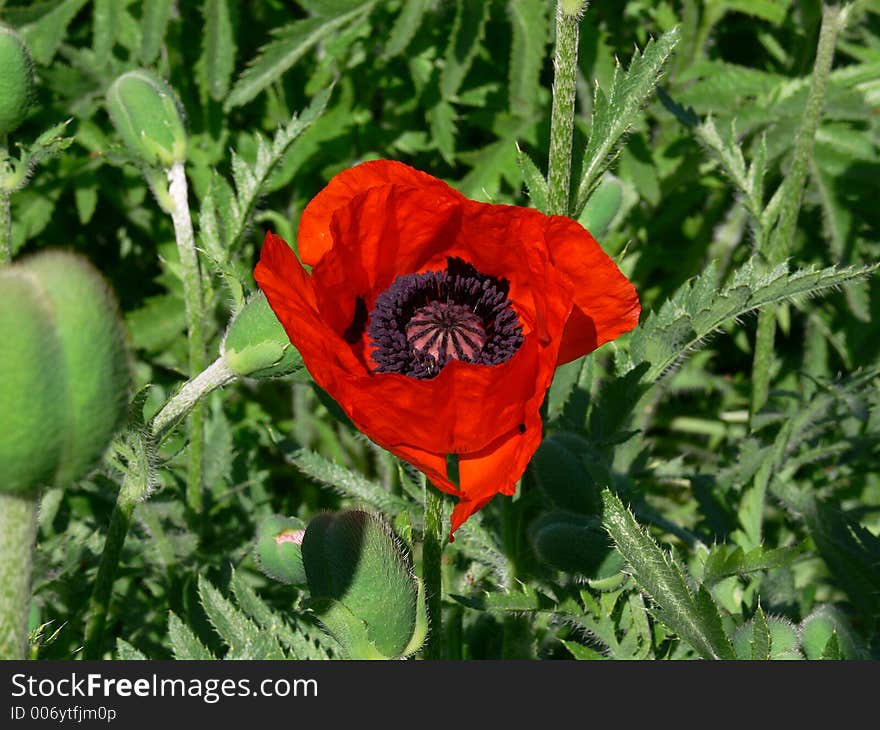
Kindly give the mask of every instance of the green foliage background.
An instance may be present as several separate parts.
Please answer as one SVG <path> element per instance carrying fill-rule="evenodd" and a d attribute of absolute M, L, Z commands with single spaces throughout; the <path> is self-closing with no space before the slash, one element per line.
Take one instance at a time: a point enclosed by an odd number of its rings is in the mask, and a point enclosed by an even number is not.
<path fill-rule="evenodd" d="M 560 370 L 549 396 L 547 436 L 514 501 L 499 497 L 464 528 L 445 554 L 445 651 L 450 658 L 877 657 L 880 652 L 880 513 L 878 364 L 880 300 L 877 276 L 856 280 L 848 267 L 874 263 L 880 253 L 880 2 L 855 2 L 838 45 L 788 268 L 768 271 L 753 257 L 762 213 L 791 165 L 791 147 L 806 103 L 822 8 L 815 0 L 594 2 L 581 23 L 574 176 L 597 149 L 590 129 L 629 135 L 602 186 L 620 188 L 622 204 L 596 235 L 639 290 L 645 314 L 640 331 Z M 477 200 L 528 205 L 542 194 L 524 153 L 543 171 L 549 140 L 554 4 L 540 0 L 201 0 L 51 0 L 0 2 L 0 19 L 22 32 L 37 62 L 38 103 L 11 141 L 28 141 L 66 118 L 73 143 L 12 197 L 15 255 L 61 245 L 85 253 L 118 291 L 135 354 L 135 374 L 148 418 L 189 375 L 182 289 L 172 224 L 113 134 L 102 100 L 110 82 L 125 69 L 148 65 L 168 79 L 185 106 L 191 145 L 187 169 L 205 271 L 209 356 L 216 353 L 226 324 L 254 285 L 250 275 L 266 228 L 292 242 L 304 204 L 337 172 L 367 158 L 398 158 L 444 179 Z M 404 541 L 419 547 L 421 477 L 354 431 L 304 375 L 277 381 L 234 383 L 208 399 L 204 515 L 185 506 L 186 444 L 182 429 L 149 455 L 146 472 L 152 497 L 137 506 L 113 591 L 104 656 L 326 657 L 336 649 L 308 619 L 299 591 L 263 578 L 251 554 L 259 522 L 275 513 L 307 518 L 324 509 L 359 503 L 387 515 Z M 33 617 L 34 657 L 74 658 L 82 646 L 89 599 L 121 478 L 112 458 L 99 474 L 42 498 Z M 756 418 L 748 419 L 756 306 L 779 302 L 771 400 Z M 636 48 L 645 49 L 641 70 L 615 82 L 615 57 L 626 69 Z M 679 41 L 666 64 L 659 95 L 647 95 L 664 57 L 676 26 Z M 299 127 L 290 119 L 313 103 Z M 622 83 L 610 108 L 600 105 Z M 639 110 L 640 87 L 650 102 Z"/>

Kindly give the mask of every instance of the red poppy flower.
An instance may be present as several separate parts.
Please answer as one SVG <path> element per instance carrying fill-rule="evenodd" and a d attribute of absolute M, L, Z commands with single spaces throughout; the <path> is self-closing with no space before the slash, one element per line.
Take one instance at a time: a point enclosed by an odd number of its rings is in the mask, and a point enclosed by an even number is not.
<path fill-rule="evenodd" d="M 307 205 L 299 224 L 298 239 L 301 261 L 312 267 L 310 276 L 289 246 L 272 232 L 267 235 L 254 276 L 315 381 L 337 401 L 356 426 L 377 443 L 421 469 L 438 488 L 459 498 L 452 519 L 452 532 L 497 493 L 511 495 L 543 436 L 539 410 L 557 365 L 586 354 L 636 326 L 641 309 L 635 289 L 584 228 L 569 218 L 545 215 L 533 209 L 471 201 L 436 178 L 397 162 L 381 160 L 361 164 L 338 175 Z M 458 485 L 447 475 L 447 454 L 458 454 Z"/>

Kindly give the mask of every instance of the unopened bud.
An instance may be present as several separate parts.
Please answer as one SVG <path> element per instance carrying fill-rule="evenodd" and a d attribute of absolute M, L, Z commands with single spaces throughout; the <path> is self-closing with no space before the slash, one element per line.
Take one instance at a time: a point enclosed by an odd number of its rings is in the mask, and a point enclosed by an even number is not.
<path fill-rule="evenodd" d="M 609 538 L 600 521 L 594 518 L 560 512 L 552 512 L 538 518 L 530 529 L 531 542 L 538 558 L 548 566 L 565 572 L 593 578 L 612 550 Z"/>
<path fill-rule="evenodd" d="M 255 552 L 255 556 L 260 568 L 267 576 L 282 583 L 298 585 L 305 584 L 306 580 L 301 547 L 305 533 L 305 524 L 297 518 L 276 516 L 267 519 L 260 525 Z"/>
<path fill-rule="evenodd" d="M 106 103 L 113 124 L 128 149 L 148 164 L 170 168 L 176 163 L 185 161 L 187 141 L 183 118 L 183 109 L 173 90 L 166 82 L 153 72 L 141 69 L 127 72 L 118 77 L 108 89 Z"/>
<path fill-rule="evenodd" d="M 12 29 L 0 24 L 0 137 L 14 131 L 22 123 L 32 102 L 34 85 L 33 64 L 29 51 L 23 41 Z"/>
<path fill-rule="evenodd" d="M 284 376 L 303 369 L 302 359 L 269 305 L 263 291 L 257 291 L 248 300 L 230 325 L 225 336 L 221 351 L 228 367 L 238 375 L 254 378 L 267 378 Z"/>
<path fill-rule="evenodd" d="M 309 523 L 302 546 L 304 565 L 315 612 L 326 628 L 340 643 L 351 658 L 397 658 L 416 651 L 425 638 L 427 627 L 424 593 L 413 572 L 409 554 L 387 525 L 374 516 L 362 511 L 350 510 L 319 515 Z"/>
<path fill-rule="evenodd" d="M 558 507 L 572 512 L 584 514 L 599 514 L 601 504 L 598 486 L 580 459 L 578 444 L 567 442 L 563 435 L 552 435 L 542 441 L 531 462 L 531 470 L 538 485 Z"/>
<path fill-rule="evenodd" d="M 25 493 L 47 484 L 68 484 L 84 476 L 104 452 L 127 409 L 129 378 L 126 342 L 115 297 L 100 274 L 83 257 L 63 252 L 43 252 L 5 269 L 0 277 L 0 382 L 0 411 L 5 421 L 0 440 L 0 489 Z"/>

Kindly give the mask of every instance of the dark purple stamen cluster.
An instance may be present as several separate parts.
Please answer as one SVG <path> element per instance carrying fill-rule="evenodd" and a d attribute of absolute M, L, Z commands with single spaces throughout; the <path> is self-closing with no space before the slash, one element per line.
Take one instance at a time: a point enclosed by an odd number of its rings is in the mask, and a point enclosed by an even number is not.
<path fill-rule="evenodd" d="M 448 269 L 398 276 L 387 290 L 378 296 L 370 318 L 368 331 L 378 372 L 402 374 L 418 378 L 432 378 L 453 359 L 489 365 L 498 365 L 510 359 L 523 343 L 522 327 L 509 299 L 509 281 L 480 273 L 471 265 L 458 258 L 448 258 Z"/>

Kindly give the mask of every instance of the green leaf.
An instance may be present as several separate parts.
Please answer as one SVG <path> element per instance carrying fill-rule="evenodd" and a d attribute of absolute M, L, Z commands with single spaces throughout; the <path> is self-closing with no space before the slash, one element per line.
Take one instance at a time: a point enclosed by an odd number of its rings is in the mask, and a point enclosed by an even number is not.
<path fill-rule="evenodd" d="M 102 68 L 109 63 L 112 50 L 116 37 L 116 32 L 120 24 L 119 13 L 121 8 L 118 0 L 95 0 L 93 11 L 93 49 L 97 65 Z"/>
<path fill-rule="evenodd" d="M 545 55 L 549 32 L 550 5 L 544 0 L 510 0 L 507 5 L 512 28 L 511 54 L 509 68 L 509 94 L 510 112 L 514 115 L 530 120 L 534 119 L 543 90 L 540 84 L 541 71 L 544 65 Z"/>
<path fill-rule="evenodd" d="M 263 631 L 223 596 L 204 576 L 200 575 L 198 579 L 198 590 L 201 603 L 210 622 L 218 634 L 230 646 L 226 659 L 281 659 L 285 656 L 274 637 Z"/>
<path fill-rule="evenodd" d="M 117 658 L 122 661 L 147 660 L 147 656 L 127 642 L 117 636 L 116 644 L 117 654 Z"/>
<path fill-rule="evenodd" d="M 548 198 L 549 194 L 547 181 L 529 155 L 521 150 L 517 144 L 517 161 L 519 165 L 530 197 L 535 207 L 545 213 L 548 209 Z"/>
<path fill-rule="evenodd" d="M 323 114 L 332 91 L 331 86 L 315 96 L 310 104 L 301 114 L 294 116 L 286 126 L 279 129 L 270 144 L 262 135 L 256 134 L 256 152 L 254 165 L 250 165 L 239 155 L 233 151 L 232 156 L 233 179 L 235 187 L 234 192 L 223 179 L 215 179 L 210 193 L 205 197 L 199 219 L 200 243 L 210 259 L 222 271 L 228 271 L 232 254 L 237 251 L 253 215 L 259 197 L 263 192 L 272 174 L 300 136 Z"/>
<path fill-rule="evenodd" d="M 753 629 L 751 651 L 751 660 L 769 660 L 771 655 L 771 638 L 770 629 L 763 611 L 759 604 L 753 620 Z"/>
<path fill-rule="evenodd" d="M 21 33 L 25 40 L 33 58 L 39 65 L 50 65 L 58 49 L 65 38 L 68 25 L 85 5 L 88 0 L 65 0 L 44 15 L 38 20 L 22 28 Z"/>
<path fill-rule="evenodd" d="M 661 549 L 636 521 L 632 514 L 615 495 L 606 490 L 603 494 L 604 509 L 603 522 L 622 555 L 633 570 L 633 574 L 641 589 L 654 601 L 658 618 L 707 659 L 728 659 L 733 657 L 733 649 L 723 629 L 717 607 L 706 589 L 701 587 L 696 597 L 691 593 L 681 569 L 670 556 Z"/>
<path fill-rule="evenodd" d="M 766 550 L 762 547 L 755 548 L 747 553 L 739 546 L 719 545 L 712 548 L 705 562 L 702 577 L 702 582 L 710 586 L 728 577 L 735 575 L 747 575 L 755 572 L 790 567 L 796 558 L 804 552 L 806 546 L 802 545 Z"/>
<path fill-rule="evenodd" d="M 736 11 L 760 19 L 765 20 L 775 25 L 781 25 L 785 19 L 792 0 L 720 0 L 719 5 L 726 11 Z"/>
<path fill-rule="evenodd" d="M 404 52 L 422 24 L 426 13 L 433 4 L 433 0 L 406 0 L 390 32 L 385 48 L 384 57 L 389 59 L 399 55 Z"/>
<path fill-rule="evenodd" d="M 204 0 L 203 8 L 204 26 L 202 38 L 202 53 L 197 64 L 197 77 L 204 92 L 216 101 L 222 101 L 228 93 L 232 74 L 235 67 L 236 47 L 235 36 L 229 9 L 229 0 Z"/>
<path fill-rule="evenodd" d="M 407 510 L 409 506 L 405 500 L 389 492 L 381 485 L 369 480 L 360 474 L 333 462 L 318 454 L 306 449 L 300 449 L 289 456 L 290 460 L 306 475 L 327 486 L 335 492 L 361 501 L 383 513 L 391 516 Z"/>
<path fill-rule="evenodd" d="M 637 49 L 626 72 L 617 63 L 607 95 L 596 87 L 589 140 L 585 149 L 581 176 L 573 210 L 573 217 L 578 217 L 604 173 L 617 157 L 624 136 L 631 128 L 662 74 L 665 64 L 679 40 L 681 31 L 676 27 L 666 32 L 657 40 L 650 40 L 641 53 Z"/>
<path fill-rule="evenodd" d="M 141 22 L 141 30 L 142 38 L 140 52 L 141 63 L 148 66 L 153 64 L 159 54 L 164 41 L 168 22 L 171 12 L 173 0 L 145 0 Z"/>
<path fill-rule="evenodd" d="M 237 602 L 242 611 L 263 629 L 275 637 L 291 651 L 293 659 L 306 660 L 318 660 L 331 658 L 331 653 L 321 640 L 324 635 L 315 630 L 302 630 L 300 626 L 293 628 L 278 614 L 267 605 L 243 579 L 238 571 L 233 571 L 231 582 L 231 586 Z"/>
<path fill-rule="evenodd" d="M 237 79 L 224 105 L 224 109 L 228 111 L 251 101 L 260 93 L 284 74 L 301 58 L 317 44 L 338 30 L 363 18 L 373 8 L 374 0 L 370 0 L 339 16 L 327 18 L 316 17 L 295 21 L 273 32 L 274 40 L 261 48 L 259 54 Z"/>
<path fill-rule="evenodd" d="M 212 660 L 217 659 L 197 638 L 193 633 L 180 619 L 177 615 L 171 612 L 168 618 L 168 634 L 173 656 L 178 660 Z"/>
<path fill-rule="evenodd" d="M 814 269 L 810 268 L 789 272 L 787 264 L 783 263 L 770 271 L 766 270 L 760 258 L 755 256 L 736 271 L 729 284 L 719 291 L 715 266 L 711 265 L 700 275 L 684 285 L 656 311 L 652 312 L 632 334 L 628 356 L 623 357 L 623 372 L 629 372 L 642 363 L 649 363 L 642 381 L 654 382 L 676 364 L 679 359 L 700 346 L 706 338 L 725 323 L 764 306 L 785 301 L 799 301 L 874 273 L 880 266 Z"/>
<path fill-rule="evenodd" d="M 457 0 L 456 16 L 444 58 L 444 66 L 441 74 L 440 85 L 442 97 L 447 100 L 455 98 L 476 56 L 485 31 L 491 3 L 472 0 Z"/>

